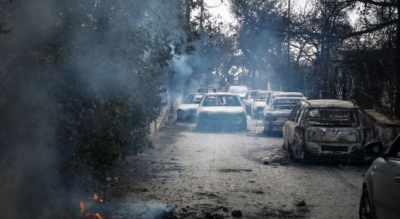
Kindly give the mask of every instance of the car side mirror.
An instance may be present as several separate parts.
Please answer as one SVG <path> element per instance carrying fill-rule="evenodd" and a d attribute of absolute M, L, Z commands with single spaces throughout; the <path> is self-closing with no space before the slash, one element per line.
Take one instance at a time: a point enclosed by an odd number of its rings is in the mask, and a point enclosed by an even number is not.
<path fill-rule="evenodd" d="M 366 156 L 373 157 L 379 157 L 383 155 L 383 144 L 381 142 L 375 141 L 376 142 L 372 142 L 365 145 L 364 149 L 364 153 Z"/>

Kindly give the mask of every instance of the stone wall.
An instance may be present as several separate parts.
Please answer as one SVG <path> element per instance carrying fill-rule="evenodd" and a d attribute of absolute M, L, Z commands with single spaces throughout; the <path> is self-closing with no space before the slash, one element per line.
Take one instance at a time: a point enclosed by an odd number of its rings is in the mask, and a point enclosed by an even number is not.
<path fill-rule="evenodd" d="M 367 142 L 375 141 L 379 141 L 381 142 L 385 145 L 391 141 L 394 140 L 397 135 L 400 134 L 400 122 L 398 121 L 393 121 L 388 118 L 385 116 L 373 110 L 365 110 L 365 116 L 367 123 L 368 124 L 370 128 L 367 139 Z"/>

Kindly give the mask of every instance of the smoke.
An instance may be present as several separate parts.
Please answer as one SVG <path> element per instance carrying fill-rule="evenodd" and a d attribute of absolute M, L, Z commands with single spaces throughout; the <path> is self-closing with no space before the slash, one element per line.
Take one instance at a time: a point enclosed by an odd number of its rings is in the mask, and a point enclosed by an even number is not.
<path fill-rule="evenodd" d="M 0 36 L 0 136 L 0 166 L 0 218 L 59 218 L 63 207 L 65 190 L 91 192 L 91 188 L 82 188 L 76 183 L 65 185 L 67 177 L 83 179 L 91 178 L 76 171 L 85 163 L 77 158 L 78 148 L 84 144 L 78 140 L 84 139 L 85 131 L 110 128 L 104 118 L 107 112 L 88 118 L 89 110 L 94 110 L 101 101 L 114 102 L 124 98 L 136 103 L 135 107 L 145 105 L 144 113 L 161 104 L 157 97 L 162 81 L 161 68 L 169 62 L 170 47 L 175 41 L 184 37 L 179 29 L 178 8 L 178 1 L 166 2 L 159 0 L 142 1 L 138 0 L 100 1 L 69 1 L 65 2 L 40 0 L 28 1 L 15 1 L 11 4 L 5 0 L 0 0 L 0 21 L 6 23 L 5 29 L 12 29 L 11 33 Z M 81 124 L 86 130 L 75 129 L 67 130 L 75 124 Z M 133 124 L 140 128 L 144 124 Z M 127 141 L 125 135 L 120 138 Z"/>
<path fill-rule="evenodd" d="M 127 202 L 118 206 L 115 207 L 122 210 L 118 211 L 120 215 L 119 216 L 123 218 L 139 219 L 140 218 L 162 219 L 166 218 L 168 214 L 172 213 L 175 209 L 175 206 L 170 205 L 156 201 L 146 201 L 148 202 L 140 201 L 131 201 L 127 200 Z"/>

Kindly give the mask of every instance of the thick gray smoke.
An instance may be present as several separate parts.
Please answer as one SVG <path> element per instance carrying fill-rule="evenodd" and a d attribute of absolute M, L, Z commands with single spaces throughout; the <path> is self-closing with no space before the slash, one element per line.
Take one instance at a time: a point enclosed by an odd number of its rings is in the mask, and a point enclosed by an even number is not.
<path fill-rule="evenodd" d="M 5 22 L 5 28 L 11 29 L 11 33 L 0 35 L 0 150 L 0 218 L 59 218 L 64 207 L 62 205 L 65 186 L 59 171 L 63 169 L 60 162 L 69 159 L 63 156 L 74 154 L 74 148 L 64 141 L 60 141 L 60 137 L 68 139 L 68 136 L 60 136 L 58 131 L 64 127 L 58 123 L 61 112 L 65 113 L 64 104 L 56 99 L 53 92 L 58 80 L 66 80 L 73 85 L 86 87 L 88 101 L 99 93 L 107 100 L 112 101 L 118 99 L 116 93 L 124 88 L 131 88 L 136 76 L 141 74 L 139 65 L 147 65 L 162 66 L 157 61 L 159 53 L 167 53 L 169 48 L 161 48 L 162 52 L 155 51 L 157 46 L 167 46 L 184 37 L 179 29 L 177 13 L 180 9 L 176 1 L 166 3 L 160 0 L 122 0 L 111 2 L 96 0 L 92 1 L 64 2 L 40 0 L 28 1 L 15 1 L 11 4 L 6 0 L 0 0 L 0 22 Z M 157 87 L 150 87 L 148 97 L 157 95 Z M 150 72 L 156 76 L 161 67 L 154 67 Z M 75 188 L 73 183 L 68 189 L 78 191 L 87 188 Z M 148 105 L 157 106 L 157 99 Z M 59 43 L 63 49 L 56 50 Z M 100 118 L 97 125 L 102 126 Z M 125 92 L 135 92 L 131 89 Z M 152 49 L 151 42 L 155 44 Z"/>

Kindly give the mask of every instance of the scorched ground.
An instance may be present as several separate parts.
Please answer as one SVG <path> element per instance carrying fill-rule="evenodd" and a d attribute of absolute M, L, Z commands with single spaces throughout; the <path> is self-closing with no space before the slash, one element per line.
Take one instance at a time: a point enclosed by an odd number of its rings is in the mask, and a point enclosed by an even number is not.
<path fill-rule="evenodd" d="M 114 213 L 114 218 L 124 218 L 129 217 L 131 211 L 139 211 L 135 205 L 125 205 L 134 202 L 162 203 L 175 207 L 174 215 L 178 218 L 217 218 L 221 215 L 232 219 L 241 214 L 243 218 L 358 218 L 358 208 L 362 178 L 367 166 L 360 165 L 332 164 L 311 164 L 307 165 L 289 161 L 282 150 L 282 136 L 263 136 L 261 124 L 255 131 L 256 120 L 249 120 L 247 132 L 197 132 L 194 123 L 181 123 L 169 124 L 153 137 L 154 147 L 136 156 L 130 157 L 114 171 L 113 176 L 109 178 L 109 189 L 111 193 L 111 209 Z M 151 209 L 153 204 L 149 204 L 144 210 Z"/>

